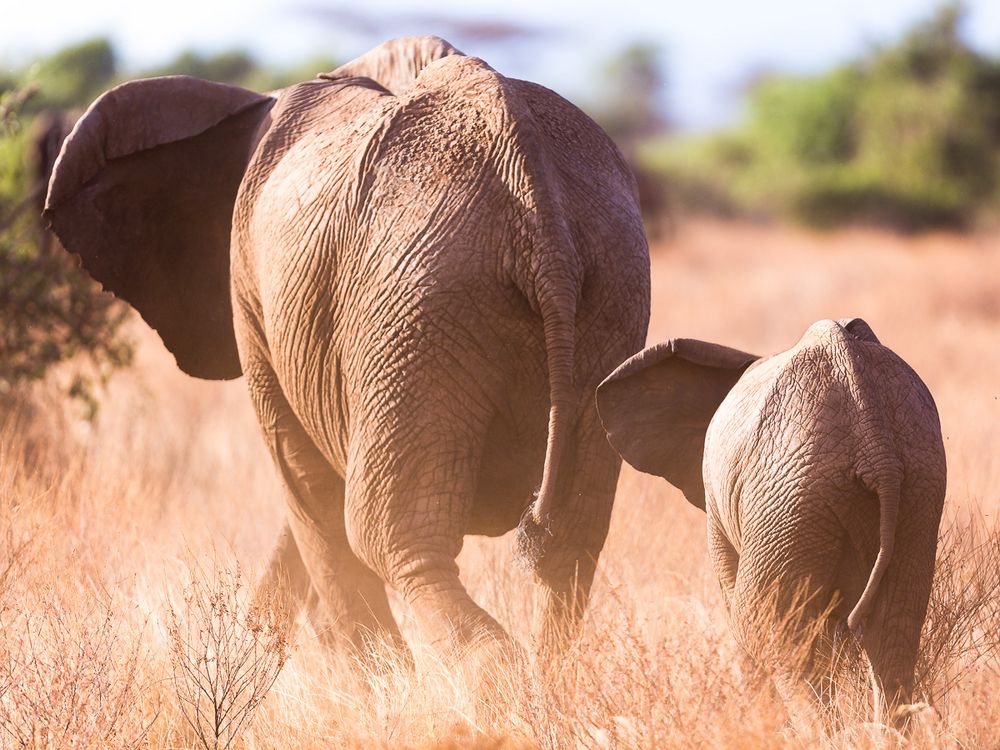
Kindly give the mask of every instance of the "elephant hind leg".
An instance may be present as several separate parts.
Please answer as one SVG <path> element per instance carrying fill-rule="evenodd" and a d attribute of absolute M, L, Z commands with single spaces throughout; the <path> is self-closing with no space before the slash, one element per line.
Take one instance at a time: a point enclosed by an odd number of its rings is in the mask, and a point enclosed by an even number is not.
<path fill-rule="evenodd" d="M 307 595 L 306 607 L 311 613 L 310 619 L 320 638 L 335 649 L 346 639 L 359 654 L 368 658 L 378 651 L 381 644 L 388 641 L 399 651 L 403 661 L 409 664 L 411 657 L 389 606 L 384 583 L 351 552 L 341 525 L 339 529 L 293 515 L 292 529 L 309 573 L 312 585 Z"/>
<path fill-rule="evenodd" d="M 367 444 L 372 452 L 365 455 L 358 448 L 349 463 L 347 493 L 348 535 L 357 554 L 380 573 L 407 603 L 424 639 L 450 667 L 460 667 L 471 679 L 477 722 L 495 723 L 513 694 L 512 687 L 524 684 L 522 652 L 497 621 L 473 600 L 460 579 L 456 558 L 461 549 L 475 487 L 478 446 L 474 435 L 457 439 L 438 433 L 426 444 L 416 432 L 394 442 Z"/>
<path fill-rule="evenodd" d="M 373 429 L 367 440 L 360 437 L 352 448 L 348 469 L 346 522 L 352 547 L 361 559 L 380 573 L 408 604 L 425 638 L 443 653 L 459 653 L 492 641 L 508 642 L 508 637 L 500 625 L 471 598 L 460 579 L 456 557 L 461 550 L 471 508 L 481 447 L 474 430 L 456 426 L 458 434 L 448 434 L 448 429 L 416 430 L 402 434 Z"/>
<path fill-rule="evenodd" d="M 777 552 L 771 539 L 760 541 L 758 537 L 744 538 L 730 601 L 730 620 L 737 640 L 773 678 L 776 689 L 795 723 L 809 723 L 817 719 L 828 720 L 833 688 L 833 620 L 829 616 L 836 601 L 833 564 L 840 559 L 844 540 L 834 533 L 825 537 L 813 536 L 809 542 L 783 545 Z M 776 538 L 792 538 L 783 527 L 771 527 Z"/>
<path fill-rule="evenodd" d="M 543 664 L 565 652 L 566 648 L 578 635 L 596 572 L 598 560 L 607 536 L 621 461 L 611 448 L 598 418 L 595 405 L 591 403 L 581 414 L 576 426 L 572 452 L 563 463 L 563 477 L 558 498 L 553 504 L 550 528 L 539 531 L 543 536 L 540 553 L 529 559 L 536 578 L 545 590 L 546 599 L 538 629 L 539 643 Z"/>
<path fill-rule="evenodd" d="M 248 371 L 250 391 L 274 459 L 286 489 L 289 534 L 280 540 L 264 578 L 265 583 L 278 584 L 285 578 L 289 585 L 285 606 L 296 611 L 304 603 L 313 610 L 313 621 L 323 640 L 333 645 L 346 638 L 361 654 L 370 654 L 385 637 L 402 651 L 404 660 L 409 661 L 409 655 L 388 603 L 384 583 L 353 554 L 347 539 L 344 521 L 344 481 L 327 462 L 298 421 L 269 371 L 259 367 Z"/>
<path fill-rule="evenodd" d="M 286 622 L 293 623 L 304 606 L 310 620 L 315 616 L 317 597 L 287 521 L 279 535 L 266 567 L 258 581 L 255 593 L 255 600 L 261 603 L 273 596 L 276 604 L 282 609 Z"/>

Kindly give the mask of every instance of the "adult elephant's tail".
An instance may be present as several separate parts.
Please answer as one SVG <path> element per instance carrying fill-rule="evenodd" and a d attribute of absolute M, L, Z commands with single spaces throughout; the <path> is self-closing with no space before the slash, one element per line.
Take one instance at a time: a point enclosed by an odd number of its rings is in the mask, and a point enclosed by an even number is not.
<path fill-rule="evenodd" d="M 873 488 L 879 498 L 880 510 L 879 537 L 879 551 L 868 581 L 857 603 L 849 614 L 847 621 L 848 628 L 855 633 L 859 633 L 859 628 L 870 612 L 877 596 L 880 583 L 890 563 L 894 549 L 901 490 L 901 477 L 897 472 L 877 479 Z"/>
<path fill-rule="evenodd" d="M 578 416 L 579 406 L 574 380 L 575 348 L 577 302 L 581 287 L 579 258 L 564 218 L 557 213 L 553 224 L 539 226 L 534 233 L 534 253 L 537 264 L 531 290 L 524 290 L 536 304 L 542 321 L 548 373 L 550 405 L 546 449 L 541 484 L 536 498 L 522 519 L 517 535 L 519 556 L 526 567 L 535 568 L 544 554 L 546 539 L 553 534 L 554 520 L 558 514 L 558 498 L 563 482 L 573 427 Z"/>
<path fill-rule="evenodd" d="M 510 195 L 519 197 L 515 208 L 523 218 L 522 226 L 528 229 L 528 248 L 521 248 L 512 266 L 514 282 L 541 318 L 549 385 L 549 419 L 542 479 L 536 498 L 521 520 L 517 539 L 522 561 L 535 568 L 540 561 L 548 538 L 558 534 L 559 497 L 563 487 L 574 427 L 579 414 L 580 400 L 574 382 L 577 308 L 583 287 L 584 265 L 567 217 L 563 179 L 551 158 L 549 137 L 545 133 L 543 119 L 539 119 L 521 88 L 508 82 L 502 85 L 502 96 L 518 125 L 509 129 L 511 162 L 500 165 L 500 171 L 509 181 Z"/>
<path fill-rule="evenodd" d="M 531 519 L 534 524 L 543 528 L 547 527 L 557 492 L 561 466 L 564 461 L 569 435 L 570 422 L 574 417 L 578 406 L 573 383 L 575 344 L 575 315 L 576 307 L 575 290 L 556 290 L 542 296 L 539 301 L 543 325 L 549 380 L 550 406 L 546 452 L 541 485 L 536 499 L 531 508 Z"/>

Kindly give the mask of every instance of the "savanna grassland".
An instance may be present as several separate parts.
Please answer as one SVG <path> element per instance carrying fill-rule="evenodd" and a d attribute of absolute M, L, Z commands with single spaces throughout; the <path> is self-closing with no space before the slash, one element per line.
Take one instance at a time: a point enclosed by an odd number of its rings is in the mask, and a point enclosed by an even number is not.
<path fill-rule="evenodd" d="M 288 642 L 266 607 L 254 608 L 245 596 L 276 538 L 283 512 L 281 492 L 241 382 L 211 383 L 184 377 L 150 331 L 136 321 L 137 365 L 111 379 L 96 423 L 81 422 L 50 383 L 37 387 L 32 408 L 6 418 L 0 448 L 0 748 L 209 747 L 277 748 L 350 747 L 750 747 L 861 747 L 1000 748 L 1000 494 L 1000 236 L 937 235 L 910 238 L 853 229 L 819 236 L 800 230 L 692 222 L 653 250 L 653 314 L 649 338 L 698 337 L 761 353 L 787 348 L 815 319 L 860 316 L 925 379 L 939 406 L 949 464 L 949 486 L 935 588 L 918 675 L 918 698 L 934 706 L 915 711 L 907 740 L 885 728 L 863 681 L 847 677 L 831 726 L 789 723 L 780 703 L 731 638 L 706 551 L 704 516 L 663 481 L 623 469 L 612 526 L 581 638 L 547 674 L 503 689 L 507 706 L 490 713 L 477 706 L 469 675 L 417 645 L 417 672 L 403 669 L 389 657 L 366 675 L 342 655 L 325 653 L 307 627 Z M 469 539 L 460 559 L 463 579 L 477 599 L 529 648 L 536 601 L 528 575 L 512 564 L 511 539 Z M 417 638 L 405 608 L 396 608 L 411 641 Z"/>

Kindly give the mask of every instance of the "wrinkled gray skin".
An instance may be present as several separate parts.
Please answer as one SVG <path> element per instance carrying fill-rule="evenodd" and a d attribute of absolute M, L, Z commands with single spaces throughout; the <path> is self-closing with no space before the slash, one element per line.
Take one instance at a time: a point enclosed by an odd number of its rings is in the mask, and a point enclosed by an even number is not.
<path fill-rule="evenodd" d="M 244 376 L 263 431 L 288 491 L 288 528 L 273 557 L 268 582 L 282 581 L 293 613 L 312 590 L 322 621 L 363 649 L 373 633 L 400 637 L 387 602 L 385 583 L 401 593 L 430 640 L 469 643 L 487 633 L 504 640 L 501 627 L 468 597 L 455 562 L 465 534 L 501 535 L 522 523 L 523 552 L 546 590 L 545 643 L 579 618 L 606 534 L 620 462 L 606 442 L 590 395 L 603 377 L 644 342 L 649 306 L 648 254 L 631 175 L 613 144 L 588 117 L 543 86 L 505 78 L 437 37 L 396 39 L 321 78 L 266 95 L 180 76 L 131 82 L 98 98 L 68 137 L 51 183 L 46 213 L 61 240 L 107 288 L 132 303 L 160 335 L 184 371 L 203 378 Z"/>
<path fill-rule="evenodd" d="M 828 604 L 836 602 L 825 629 L 831 640 L 845 624 L 858 636 L 891 705 L 909 702 L 920 637 L 932 581 L 939 523 L 945 495 L 946 465 L 938 416 L 931 394 L 909 366 L 878 340 L 864 320 L 818 322 L 788 351 L 763 359 L 718 345 L 683 338 L 652 347 L 623 363 L 597 390 L 598 409 L 612 444 L 635 468 L 664 477 L 707 513 L 710 552 L 736 636 L 755 654 L 777 637 L 777 623 L 790 612 L 798 587 L 812 597 L 803 614 L 817 619 Z M 818 693 L 829 667 L 819 638 L 803 674 L 790 675 L 781 662 L 767 664 L 785 697 L 803 696 L 802 677 Z M 763 611 L 775 584 L 779 593 L 776 612 Z"/>

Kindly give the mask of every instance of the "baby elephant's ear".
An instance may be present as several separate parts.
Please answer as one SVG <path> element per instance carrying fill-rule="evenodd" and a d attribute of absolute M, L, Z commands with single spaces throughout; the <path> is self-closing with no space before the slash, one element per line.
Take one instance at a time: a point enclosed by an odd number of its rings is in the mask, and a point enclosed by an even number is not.
<path fill-rule="evenodd" d="M 640 471 L 661 476 L 680 489 L 691 503 L 705 509 L 702 463 L 705 437 L 709 423 L 718 407 L 749 365 L 759 358 L 754 355 L 719 345 L 690 339 L 674 339 L 646 349 L 627 360 L 602 382 L 597 391 L 598 410 L 610 442 L 624 460 Z"/>

